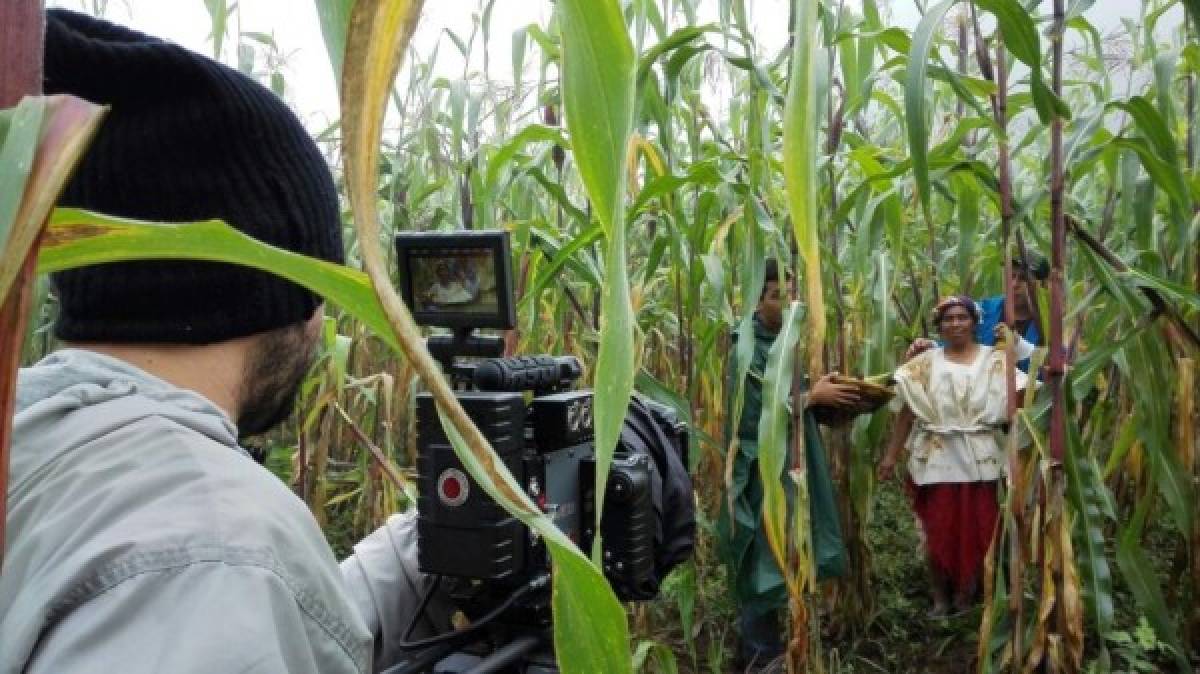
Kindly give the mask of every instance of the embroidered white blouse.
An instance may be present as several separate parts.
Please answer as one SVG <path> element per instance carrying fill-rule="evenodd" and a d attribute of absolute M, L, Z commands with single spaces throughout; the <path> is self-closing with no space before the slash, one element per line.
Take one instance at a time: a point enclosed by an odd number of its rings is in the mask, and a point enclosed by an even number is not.
<path fill-rule="evenodd" d="M 1006 420 L 1005 353 L 990 346 L 981 345 L 972 364 L 958 364 L 946 359 L 942 347 L 926 351 L 898 368 L 895 375 L 897 400 L 908 406 L 915 416 L 914 425 L 906 443 L 909 475 L 916 485 L 997 480 L 1003 475 L 1005 467 L 1002 426 Z M 1025 388 L 1029 377 L 1018 368 L 1015 372 L 1017 390 Z"/>

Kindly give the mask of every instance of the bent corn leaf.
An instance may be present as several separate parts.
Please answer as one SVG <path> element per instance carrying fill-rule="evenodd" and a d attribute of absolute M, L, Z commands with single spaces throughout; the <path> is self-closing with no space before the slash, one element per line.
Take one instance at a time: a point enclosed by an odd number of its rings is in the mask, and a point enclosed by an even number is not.
<path fill-rule="evenodd" d="M 601 516 L 608 471 L 633 389 L 636 371 L 634 322 L 629 285 L 624 210 L 625 179 L 634 111 L 636 58 L 620 7 L 615 0 L 564 0 L 557 5 L 561 12 L 563 101 L 575 161 L 586 190 L 607 237 L 604 281 L 601 290 L 600 342 L 595 370 L 596 524 Z M 573 647 L 565 632 L 556 632 L 556 646 Z M 598 556 L 601 543 L 598 536 L 593 555 Z M 624 653 L 623 668 L 629 667 L 629 658 Z"/>
<path fill-rule="evenodd" d="M 346 46 L 346 36 L 349 25 L 350 16 L 355 0 L 315 0 L 315 4 L 322 34 L 332 69 L 334 73 L 335 82 L 342 82 L 342 67 Z"/>
<path fill-rule="evenodd" d="M 273 273 L 305 287 L 333 302 L 362 322 L 393 348 L 399 348 L 380 304 L 363 272 L 273 247 L 250 237 L 219 220 L 184 223 L 158 223 L 115 217 L 72 208 L 59 208 L 52 213 L 40 251 L 38 269 L 39 273 L 50 273 L 88 265 L 134 260 L 167 259 L 194 259 L 243 265 Z"/>
<path fill-rule="evenodd" d="M 380 245 L 380 225 L 376 210 L 375 189 L 383 121 L 395 75 L 417 21 L 422 2 L 402 0 L 357 0 L 350 17 L 341 87 L 344 166 L 364 265 L 402 350 L 435 398 L 447 434 L 461 460 L 481 487 L 504 507 L 542 535 L 555 562 L 553 581 L 554 634 L 562 672 L 628 671 L 627 632 L 623 612 L 599 570 L 584 561 L 578 549 L 537 509 L 460 405 L 428 351 L 408 309 L 393 288 Z M 629 389 L 633 377 L 630 366 Z"/>
<path fill-rule="evenodd" d="M 904 88 L 905 121 L 907 126 L 909 147 L 912 158 L 912 166 L 918 189 L 920 203 L 926 222 L 930 222 L 930 182 L 928 160 L 928 129 L 925 80 L 927 76 L 929 56 L 934 40 L 946 14 L 958 0 L 943 0 L 943 2 L 928 10 L 916 28 L 909 53 Z"/>
<path fill-rule="evenodd" d="M 15 222 L 25 189 L 26 183 L 33 167 L 34 159 L 41 133 L 42 121 L 45 109 L 45 99 L 38 97 L 26 97 L 13 109 L 3 111 L 5 126 L 0 132 L 0 166 L 4 167 L 0 175 L 0 250 L 4 249 Z M 0 287 L 0 299 L 7 294 Z"/>
<path fill-rule="evenodd" d="M 818 166 L 817 159 L 817 112 L 819 101 L 817 62 L 817 2 L 806 2 L 796 5 L 795 45 L 792 55 L 792 68 L 784 113 L 783 150 L 784 174 L 789 210 L 800 255 L 804 261 L 804 275 L 806 288 L 809 355 L 809 374 L 813 381 L 823 373 L 823 345 L 826 329 L 824 298 L 821 274 L 817 209 Z"/>
<path fill-rule="evenodd" d="M 51 96 L 44 99 L 45 109 L 40 125 L 40 139 L 36 156 L 24 185 L 24 196 L 8 229 L 0 257 L 0 298 L 5 298 L 18 275 L 29 251 L 42 231 L 42 226 L 70 173 L 90 141 L 103 115 L 104 109 L 81 99 L 67 96 Z M 38 128 L 28 126 L 22 132 L 38 135 Z M 17 133 L 16 126 L 11 126 L 9 134 Z"/>
<path fill-rule="evenodd" d="M 793 301 L 784 313 L 782 327 L 771 348 L 763 375 L 762 412 L 759 423 L 758 440 L 758 462 L 763 491 L 763 517 L 768 541 L 780 569 L 787 569 L 787 503 L 784 490 L 783 475 L 788 454 L 791 412 L 789 402 L 795 363 L 795 349 L 799 336 L 800 303 Z M 796 433 L 803 433 L 803 429 L 791 429 Z"/>

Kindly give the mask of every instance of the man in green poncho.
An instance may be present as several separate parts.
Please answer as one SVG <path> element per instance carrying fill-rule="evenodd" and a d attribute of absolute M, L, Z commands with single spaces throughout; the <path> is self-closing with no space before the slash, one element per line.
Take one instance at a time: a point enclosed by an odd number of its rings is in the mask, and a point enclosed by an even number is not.
<path fill-rule="evenodd" d="M 777 262 L 767 259 L 765 280 L 754 318 L 754 352 L 746 376 L 743 405 L 736 427 L 738 453 L 734 458 L 730 492 L 724 495 L 717 525 L 719 552 L 728 568 L 739 613 L 738 624 L 740 643 L 737 657 L 741 667 L 759 668 L 784 652 L 779 612 L 788 602 L 783 577 L 768 545 L 762 518 L 763 487 L 758 472 L 758 430 L 762 404 L 762 381 L 770 349 L 782 325 L 783 305 Z M 805 405 L 804 439 L 814 554 L 818 578 L 836 577 L 844 573 L 845 557 L 832 483 L 813 408 L 855 411 L 860 401 L 853 388 L 833 382 L 829 374 L 817 381 L 801 402 Z M 731 368 L 728 389 L 731 402 L 736 394 L 737 366 Z M 789 504 L 794 495 L 785 476 L 784 481 Z"/>

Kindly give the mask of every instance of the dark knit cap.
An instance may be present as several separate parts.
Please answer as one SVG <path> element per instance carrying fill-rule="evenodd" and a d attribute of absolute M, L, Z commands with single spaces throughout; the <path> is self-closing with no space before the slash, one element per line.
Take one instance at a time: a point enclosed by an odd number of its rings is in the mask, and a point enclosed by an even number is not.
<path fill-rule="evenodd" d="M 286 105 L 267 89 L 241 73 L 181 47 L 89 16 L 62 10 L 47 11 L 45 51 L 45 92 L 70 94 L 110 107 L 97 135 L 59 201 L 63 205 L 145 220 L 180 222 L 217 218 L 270 245 L 342 264 L 344 256 L 337 194 L 329 169 L 312 139 Z M 241 266 L 180 260 L 108 263 L 54 274 L 53 281 L 61 306 L 54 333 L 64 340 L 206 344 L 267 331 L 309 319 L 320 300 L 316 295 L 282 278 Z"/>

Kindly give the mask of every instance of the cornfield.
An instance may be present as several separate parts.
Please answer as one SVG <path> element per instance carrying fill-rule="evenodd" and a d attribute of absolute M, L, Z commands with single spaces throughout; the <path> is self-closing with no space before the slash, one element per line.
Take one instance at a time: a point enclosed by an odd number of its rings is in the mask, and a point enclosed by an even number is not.
<path fill-rule="evenodd" d="M 478 2 L 470 36 L 448 35 L 468 66 L 458 79 L 437 75 L 436 55 L 407 48 L 421 27 L 421 0 L 314 0 L 341 95 L 341 120 L 328 129 L 313 129 L 341 180 L 349 270 L 273 252 L 215 222 L 163 226 L 50 207 L 97 117 L 79 100 L 41 98 L 0 79 L 0 293 L 7 425 L 14 369 L 51 351 L 55 300 L 43 273 L 118 259 L 196 256 L 262 267 L 318 290 L 329 300 L 321 356 L 304 384 L 299 412 L 262 441 L 270 466 L 303 497 L 339 554 L 394 512 L 414 507 L 415 393 L 434 391 L 472 475 L 509 509 L 548 537 L 555 566 L 555 643 L 562 671 L 731 671 L 734 614 L 713 545 L 713 523 L 726 486 L 728 387 L 735 333 L 748 334 L 768 256 L 793 269 L 794 354 L 763 375 L 769 385 L 833 371 L 866 377 L 892 372 L 913 339 L 933 334 L 928 312 L 945 293 L 1000 294 L 1016 260 L 1038 252 L 1051 261 L 1050 281 L 1038 301 L 1045 383 L 1011 419 L 1034 438 L 1030 449 L 1010 452 L 998 533 L 987 561 L 983 609 L 941 627 L 921 627 L 917 541 L 898 491 L 874 477 L 892 417 L 884 408 L 826 436 L 850 565 L 844 579 L 816 583 L 803 521 L 786 523 L 786 507 L 765 515 L 791 594 L 787 671 L 1190 671 L 1200 665 L 1200 519 L 1196 360 L 1200 347 L 1200 179 L 1197 167 L 1198 0 L 941 0 L 915 0 L 919 21 L 899 26 L 887 0 L 791 0 L 788 45 L 767 50 L 753 31 L 756 6 L 745 0 L 558 0 L 548 21 L 496 36 L 489 20 L 506 2 Z M 668 404 L 688 423 L 700 532 L 694 559 L 672 574 L 659 601 L 620 606 L 594 567 L 488 459 L 491 450 L 458 407 L 395 290 L 394 233 L 460 229 L 508 229 L 513 241 L 519 328 L 506 335 L 507 353 L 576 355 L 597 395 L 597 444 L 604 475 L 631 390 Z M 234 2 L 207 0 L 215 51 L 281 93 L 289 86 L 269 39 L 236 31 Z M 486 65 L 491 41 L 511 39 L 512 82 L 495 79 Z M 1101 33 L 1095 17 L 1127 3 L 1137 19 Z M 0 42 L 6 62 L 20 61 L 19 39 Z M 783 442 L 764 469 L 784 470 Z M 16 16 L 25 3 L 8 3 L 0 23 Z"/>

